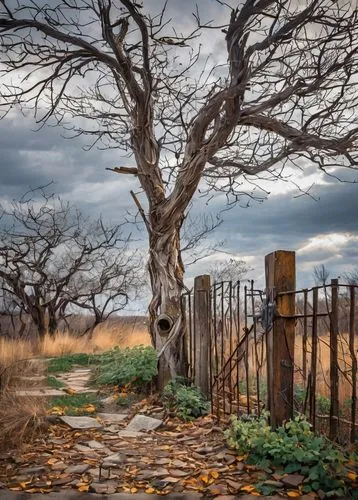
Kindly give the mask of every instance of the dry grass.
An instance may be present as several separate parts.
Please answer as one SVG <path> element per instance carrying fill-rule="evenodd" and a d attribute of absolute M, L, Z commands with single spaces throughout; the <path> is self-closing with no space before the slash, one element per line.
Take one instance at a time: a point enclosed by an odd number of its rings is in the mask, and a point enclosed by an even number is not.
<path fill-rule="evenodd" d="M 29 359 L 32 355 L 31 344 L 19 341 L 15 342 L 11 342 L 0 339 L 0 450 L 6 450 L 20 448 L 24 442 L 30 440 L 34 435 L 38 435 L 39 430 L 43 428 L 45 420 L 46 412 L 43 402 L 38 398 L 30 398 L 16 395 L 14 391 L 14 387 L 19 384 L 19 377 L 29 377 L 35 374 L 38 375 L 43 372 L 43 364 Z"/>
<path fill-rule="evenodd" d="M 119 330 L 118 327 L 98 327 L 90 340 L 87 336 L 79 337 L 75 337 L 69 333 L 65 332 L 60 332 L 53 337 L 46 335 L 43 341 L 38 348 L 37 354 L 44 357 L 53 357 L 76 353 L 100 353 L 111 349 L 115 346 L 126 347 L 132 347 L 138 345 L 150 345 L 150 338 L 147 329 L 144 325 L 140 327 L 136 325 L 131 326 L 127 325 L 123 325 Z"/>
<path fill-rule="evenodd" d="M 0 450 L 11 450 L 21 448 L 24 442 L 31 441 L 35 436 L 38 438 L 40 432 L 44 431 L 46 427 L 46 409 L 43 400 L 40 398 L 20 397 L 13 393 L 5 391 L 0 394 Z"/>
<path fill-rule="evenodd" d="M 101 326 L 96 329 L 91 339 L 87 335 L 80 337 L 74 336 L 67 332 L 59 332 L 54 336 L 46 335 L 42 342 L 36 346 L 29 342 L 18 340 L 9 340 L 0 338 L 0 374 L 3 368 L 17 361 L 37 357 L 54 357 L 76 353 L 98 353 L 106 351 L 116 346 L 125 347 L 132 347 L 138 345 L 150 345 L 150 337 L 146 325 L 142 324 L 137 324 L 129 325 L 125 323 L 119 327 L 117 326 Z"/>
<path fill-rule="evenodd" d="M 351 370 L 352 358 L 349 349 L 348 338 L 348 334 L 340 334 L 338 344 L 339 385 L 339 400 L 341 404 L 352 397 Z M 318 336 L 318 351 L 317 374 L 317 392 L 326 397 L 330 397 L 330 338 L 328 334 Z M 295 363 L 301 370 L 303 365 L 302 358 L 303 360 L 302 340 L 302 336 L 296 336 L 295 345 Z M 311 356 L 310 358 L 311 346 L 310 341 L 308 341 L 307 350 L 308 348 L 307 363 L 307 371 L 310 371 Z M 302 382 L 302 376 L 297 372 L 296 379 L 297 384 Z"/>
<path fill-rule="evenodd" d="M 147 328 L 143 323 L 133 324 L 124 323 L 120 325 L 105 325 L 98 328 L 90 340 L 88 336 L 75 337 L 67 332 L 59 332 L 53 337 L 46 335 L 43 341 L 37 346 L 29 342 L 18 340 L 7 340 L 0 337 L 0 450 L 19 448 L 24 441 L 28 441 L 44 427 L 46 412 L 44 403 L 38 398 L 18 397 L 14 392 L 14 388 L 22 383 L 18 377 L 29 377 L 33 375 L 41 375 L 44 371 L 44 364 L 36 358 L 55 357 L 77 353 L 99 353 L 109 350 L 115 346 L 130 347 L 141 344 L 150 345 L 150 339 Z"/>

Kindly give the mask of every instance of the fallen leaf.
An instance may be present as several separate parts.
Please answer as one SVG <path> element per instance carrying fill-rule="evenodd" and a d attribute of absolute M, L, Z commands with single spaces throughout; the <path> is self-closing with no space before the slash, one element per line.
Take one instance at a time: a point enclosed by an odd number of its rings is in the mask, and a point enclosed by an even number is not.
<path fill-rule="evenodd" d="M 352 471 L 349 471 L 346 476 L 348 480 L 355 482 L 357 480 L 358 474 Z"/>
<path fill-rule="evenodd" d="M 139 490 L 137 488 L 133 487 L 130 489 L 131 494 L 132 493 L 133 494 L 137 492 Z"/>
<path fill-rule="evenodd" d="M 77 391 L 76 391 L 70 387 L 65 388 L 63 389 L 65 393 L 70 394 L 68 395 L 73 395 L 77 393 Z"/>
<path fill-rule="evenodd" d="M 50 458 L 47 462 L 47 464 L 52 465 L 53 465 L 59 461 L 58 459 L 53 457 L 54 458 Z"/>
<path fill-rule="evenodd" d="M 207 475 L 204 475 L 200 476 L 201 481 L 206 484 L 208 484 L 209 480 L 209 477 Z"/>
<path fill-rule="evenodd" d="M 247 485 L 242 487 L 241 486 L 240 491 L 244 491 L 245 492 L 250 493 L 255 491 L 255 487 L 252 485 Z"/>
<path fill-rule="evenodd" d="M 219 473 L 215 470 L 211 470 L 213 471 L 210 471 L 210 475 L 215 479 L 217 479 L 219 477 Z"/>
<path fill-rule="evenodd" d="M 145 492 L 147 494 L 151 494 L 155 493 L 155 489 L 150 487 L 146 489 Z"/>
<path fill-rule="evenodd" d="M 48 413 L 54 415 L 63 416 L 65 412 L 63 407 L 56 406 L 51 408 L 48 411 Z"/>
<path fill-rule="evenodd" d="M 232 480 L 228 479 L 226 481 L 228 485 L 231 489 L 235 491 L 239 491 L 242 485 L 242 483 Z"/>
<path fill-rule="evenodd" d="M 83 407 L 81 408 L 88 413 L 94 413 L 98 410 L 96 408 L 93 404 L 89 404 Z"/>
<path fill-rule="evenodd" d="M 26 489 L 26 488 L 30 483 L 31 485 L 31 481 L 23 481 L 25 482 L 20 482 L 19 485 L 22 489 Z"/>
<path fill-rule="evenodd" d="M 290 497 L 299 497 L 301 496 L 301 492 L 296 490 L 289 490 L 291 491 L 287 491 L 287 496 Z"/>
<path fill-rule="evenodd" d="M 83 492 L 88 492 L 89 490 L 90 485 L 87 483 L 78 483 L 80 484 L 76 485 L 78 491 Z"/>

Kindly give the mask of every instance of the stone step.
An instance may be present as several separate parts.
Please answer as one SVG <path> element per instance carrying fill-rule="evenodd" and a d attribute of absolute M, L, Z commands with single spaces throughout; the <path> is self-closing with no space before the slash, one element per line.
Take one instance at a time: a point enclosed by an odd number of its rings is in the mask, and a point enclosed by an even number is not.
<path fill-rule="evenodd" d="M 22 397 L 49 397 L 62 396 L 66 394 L 62 390 L 54 389 L 38 389 L 30 390 L 32 389 L 26 390 L 19 390 L 15 391 L 15 395 Z"/>
<path fill-rule="evenodd" d="M 22 376 L 18 375 L 14 377 L 16 380 L 20 380 L 26 382 L 41 382 L 45 380 L 46 380 L 46 376 L 42 375 L 30 376 Z"/>

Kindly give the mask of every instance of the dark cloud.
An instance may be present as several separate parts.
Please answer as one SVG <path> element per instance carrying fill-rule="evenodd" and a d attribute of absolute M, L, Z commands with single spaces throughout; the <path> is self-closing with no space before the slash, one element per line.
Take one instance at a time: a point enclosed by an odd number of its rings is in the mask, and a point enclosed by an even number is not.
<path fill-rule="evenodd" d="M 342 274 L 351 268 L 358 265 L 358 254 L 357 250 L 358 238 L 358 184 L 331 182 L 329 183 L 315 186 L 315 193 L 319 198 L 318 202 L 305 195 L 295 199 L 292 192 L 272 196 L 262 203 L 254 203 L 248 208 L 236 207 L 224 213 L 225 221 L 215 232 L 215 239 L 226 241 L 224 249 L 237 256 L 251 256 L 250 264 L 255 268 L 251 276 L 263 281 L 264 265 L 264 255 L 278 249 L 297 250 L 298 274 L 298 281 L 301 286 L 313 283 L 312 273 L 314 266 L 325 262 L 333 274 Z M 210 209 L 218 211 L 223 208 L 224 196 L 211 203 Z M 206 259 L 196 267 L 203 273 L 210 265 L 210 259 Z M 189 274 L 195 274 L 196 270 L 192 269 Z"/>
<path fill-rule="evenodd" d="M 324 261 L 334 274 L 341 274 L 358 264 L 357 240 L 353 238 L 358 235 L 358 184 L 338 183 L 332 178 L 325 178 L 325 183 L 312 188 L 318 201 L 306 196 L 295 198 L 292 192 L 272 195 L 263 203 L 252 202 L 248 208 L 236 207 L 223 213 L 224 223 L 210 236 L 212 245 L 217 241 L 225 240 L 224 250 L 234 255 L 250 257 L 249 263 L 255 268 L 251 276 L 263 281 L 263 256 L 276 249 L 291 249 L 297 251 L 299 283 L 306 284 L 312 281 L 313 266 Z M 89 151 L 83 149 L 85 142 L 83 138 L 67 140 L 62 137 L 60 129 L 47 127 L 38 132 L 33 131 L 33 122 L 29 120 L 0 120 L 0 145 L 1 157 L 0 180 L 0 197 L 18 197 L 30 187 L 36 187 L 54 181 L 54 190 L 92 216 L 101 215 L 112 222 L 120 222 L 134 207 L 129 193 L 130 189 L 138 190 L 138 179 L 118 176 L 105 170 L 107 166 L 133 163 L 127 158 L 122 158 L 117 150 L 100 151 L 96 149 Z M 225 209 L 226 197 L 220 195 L 206 206 L 202 201 L 196 201 L 194 212 L 218 212 Z M 310 241 L 320 235 L 328 235 L 348 233 L 345 244 L 320 246 L 316 243 L 310 246 Z M 188 277 L 206 271 L 211 265 L 211 259 L 205 259 L 188 269 Z M 136 244 L 145 251 L 146 237 L 143 231 Z M 215 257 L 225 258 L 224 252 Z"/>

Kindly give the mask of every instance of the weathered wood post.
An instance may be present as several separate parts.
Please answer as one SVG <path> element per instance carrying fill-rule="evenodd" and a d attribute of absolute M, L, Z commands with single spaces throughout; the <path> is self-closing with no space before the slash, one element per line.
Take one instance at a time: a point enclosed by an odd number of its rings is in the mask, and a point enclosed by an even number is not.
<path fill-rule="evenodd" d="M 295 315 L 295 294 L 277 295 L 281 292 L 295 291 L 295 252 L 279 250 L 265 256 L 266 291 L 276 303 L 275 319 L 272 328 L 267 334 L 268 408 L 270 412 L 270 421 L 272 428 L 276 428 L 293 416 L 293 386 L 294 362 L 295 319 L 289 316 Z"/>
<path fill-rule="evenodd" d="M 196 277 L 194 283 L 194 362 L 195 368 L 194 383 L 208 398 L 210 394 L 209 379 L 210 336 L 211 318 L 210 287 L 210 275 L 202 275 Z"/>

